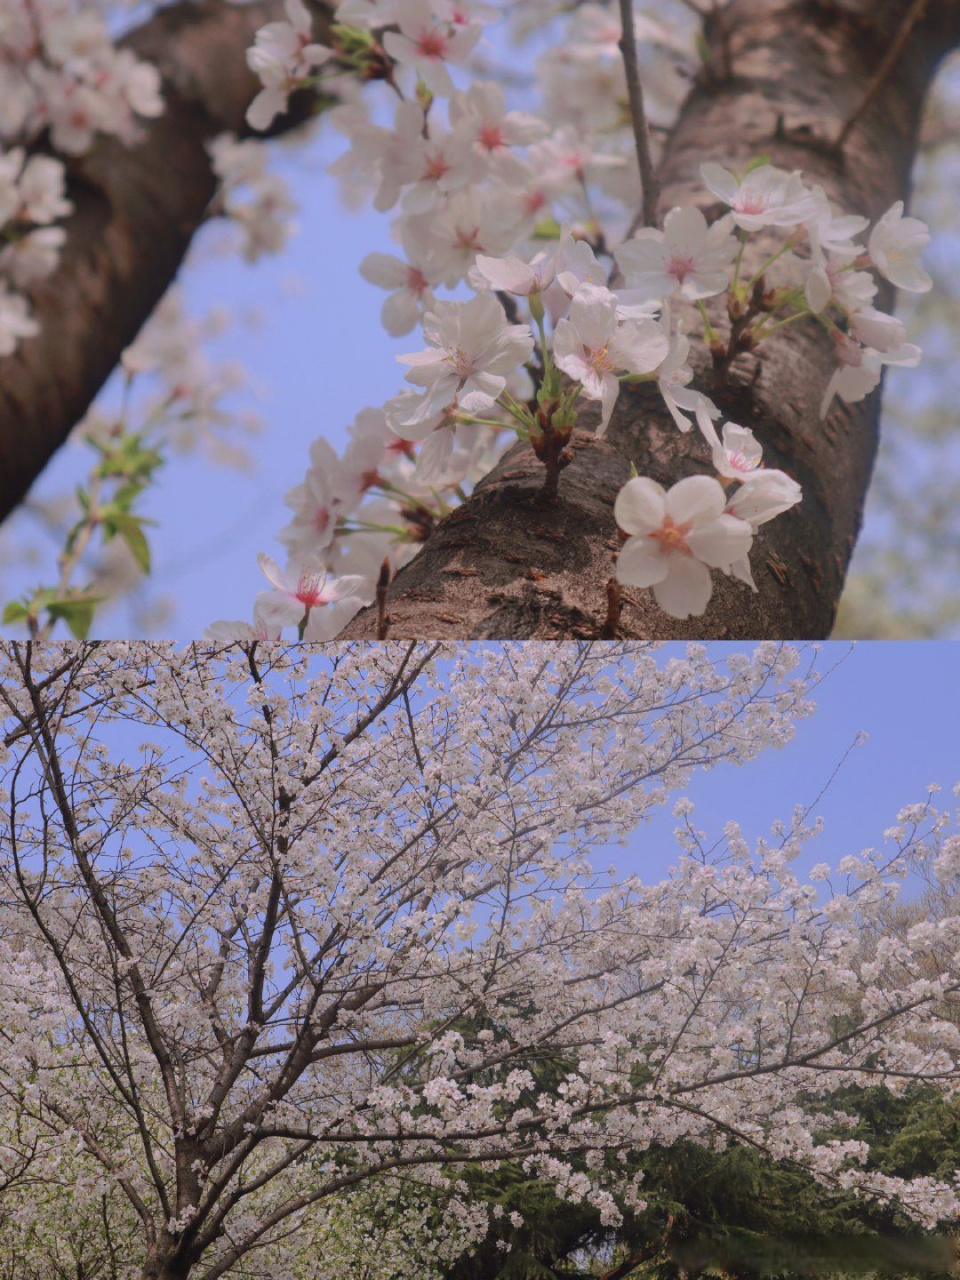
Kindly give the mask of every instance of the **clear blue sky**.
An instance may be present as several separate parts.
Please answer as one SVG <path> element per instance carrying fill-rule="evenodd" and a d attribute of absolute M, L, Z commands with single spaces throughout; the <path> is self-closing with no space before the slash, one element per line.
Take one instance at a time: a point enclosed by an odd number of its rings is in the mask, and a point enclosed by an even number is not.
<path fill-rule="evenodd" d="M 893 824 L 899 807 L 924 800 L 928 783 L 940 783 L 939 807 L 947 809 L 959 802 L 950 793 L 960 774 L 960 646 L 949 642 L 863 642 L 854 646 L 834 641 L 822 647 L 820 670 L 836 667 L 815 692 L 816 714 L 799 724 L 794 741 L 781 749 L 766 751 L 755 761 L 741 767 L 722 767 L 696 776 L 687 794 L 696 806 L 692 821 L 709 834 L 719 836 L 724 823 L 733 818 L 741 823 L 748 840 L 767 833 L 776 818 L 789 822 L 795 805 L 813 802 L 860 731 L 868 733 L 868 742 L 851 752 L 834 783 L 810 814 L 825 817 L 824 833 L 809 846 L 810 856 L 800 863 L 835 862 L 847 854 L 881 843 L 883 831 Z M 671 863 L 677 851 L 671 835 L 678 823 L 666 808 L 637 830 L 627 851 L 616 855 L 617 864 L 656 879 Z"/>

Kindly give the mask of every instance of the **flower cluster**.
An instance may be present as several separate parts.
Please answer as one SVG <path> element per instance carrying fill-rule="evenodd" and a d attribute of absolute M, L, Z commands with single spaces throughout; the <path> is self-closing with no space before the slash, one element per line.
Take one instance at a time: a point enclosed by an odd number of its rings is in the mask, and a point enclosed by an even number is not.
<path fill-rule="evenodd" d="M 105 21 L 89 8 L 80 9 L 69 0 L 7 0 L 0 15 L 0 357 L 11 354 L 22 339 L 36 335 L 38 326 L 21 291 L 55 270 L 65 237 L 64 229 L 54 224 L 73 209 L 64 194 L 64 165 L 53 156 L 35 155 L 27 159 L 24 148 L 46 131 L 53 151 L 72 158 L 87 152 L 98 135 L 108 135 L 132 145 L 139 136 L 137 119 L 158 116 L 163 108 L 158 69 L 115 44 Z"/>
<path fill-rule="evenodd" d="M 0 357 L 12 354 L 21 339 L 38 333 L 38 324 L 30 314 L 26 298 L 17 291 L 50 274 L 56 266 L 65 236 L 64 228 L 51 224 L 70 213 L 72 205 L 64 196 L 64 166 L 52 157 L 37 155 L 28 158 L 21 147 L 0 154 L 0 265 Z"/>
<path fill-rule="evenodd" d="M 306 480 L 287 496 L 295 518 L 280 536 L 299 563 L 366 579 L 356 598 L 371 602 L 385 557 L 394 572 L 489 463 L 514 438 L 527 442 L 544 465 L 545 494 L 556 495 L 575 430 L 607 431 L 623 384 L 652 384 L 679 431 L 690 432 L 696 420 L 720 478 L 691 476 L 667 493 L 641 476 L 631 481 L 616 510 L 628 540 L 616 573 L 622 583 L 654 587 L 659 606 L 681 617 L 703 612 L 714 567 L 753 585 L 748 555 L 759 526 L 801 501 L 800 486 L 782 472 L 759 466 L 761 445 L 748 429 L 729 422 L 717 436 L 718 403 L 735 361 L 755 354 L 785 326 L 803 321 L 830 332 L 838 362 L 822 402 L 861 400 L 878 382 L 882 365 L 919 360 L 899 321 L 873 308 L 877 274 L 901 288 L 924 290 L 931 282 L 916 259 L 928 236 L 924 226 L 895 205 L 861 242 L 868 220 L 836 210 L 822 189 L 759 158 L 740 172 L 711 159 L 702 163 L 703 207 L 727 206 L 713 221 L 696 205 L 671 209 L 660 226 L 637 229 L 632 217 L 641 200 L 616 17 L 606 5 L 584 4 L 564 20 L 563 37 L 537 61 L 539 102 L 509 101 L 500 82 L 475 75 L 482 26 L 498 13 L 470 0 L 343 0 L 327 47 L 317 44 L 309 15 L 298 0 L 288 0 L 288 22 L 265 28 L 249 56 L 265 87 L 249 119 L 262 128 L 267 109 L 283 110 L 290 89 L 349 71 L 395 95 L 392 103 L 352 92 L 330 117 L 350 146 L 330 167 L 354 197 L 364 193 L 380 212 L 393 211 L 396 252 L 371 252 L 360 265 L 363 278 L 386 291 L 381 320 L 394 337 L 422 326 L 426 348 L 400 357 L 410 387 L 360 416 L 343 459 L 318 442 Z M 668 122 L 676 109 L 692 50 L 677 29 L 638 15 L 636 30 L 652 120 Z M 546 20 L 530 8 L 527 25 Z M 730 331 L 720 332 L 723 302 Z"/>
<path fill-rule="evenodd" d="M 703 614 L 712 594 L 711 568 L 723 570 L 755 589 L 748 557 L 758 527 L 801 501 L 801 487 L 784 472 L 761 466 L 761 448 L 750 429 L 728 421 L 720 438 L 705 405 L 697 408 L 697 422 L 708 442 L 718 478 L 700 475 L 684 478 L 666 490 L 650 478 L 634 477 L 619 492 L 614 511 L 617 524 L 628 537 L 617 560 L 617 578 L 622 584 L 652 588 L 657 603 L 667 614 L 679 618 Z M 737 487 L 729 496 L 726 490 L 736 482 Z"/>

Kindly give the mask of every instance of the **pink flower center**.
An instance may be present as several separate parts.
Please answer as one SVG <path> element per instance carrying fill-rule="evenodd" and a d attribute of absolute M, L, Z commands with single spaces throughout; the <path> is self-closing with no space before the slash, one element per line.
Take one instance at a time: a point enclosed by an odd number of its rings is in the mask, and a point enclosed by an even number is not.
<path fill-rule="evenodd" d="M 322 533 L 326 530 L 329 524 L 331 516 L 329 509 L 325 507 L 320 507 L 315 513 L 313 521 L 314 526 L 318 533 Z"/>
<path fill-rule="evenodd" d="M 501 126 L 494 124 L 488 124 L 481 127 L 478 138 L 482 146 L 489 151 L 494 151 L 505 146 L 506 142 Z"/>
<path fill-rule="evenodd" d="M 422 32 L 417 43 L 418 50 L 425 58 L 440 59 L 444 58 L 448 50 L 449 44 L 448 38 L 439 30 L 433 29 Z"/>
<path fill-rule="evenodd" d="M 436 152 L 427 159 L 423 177 L 439 181 L 452 167 L 442 152 Z"/>
<path fill-rule="evenodd" d="M 398 438 L 389 442 L 386 447 L 387 454 L 401 454 L 410 459 L 415 458 L 415 447 L 413 442 Z"/>
<path fill-rule="evenodd" d="M 756 458 L 748 458 L 741 452 L 736 452 L 728 453 L 727 461 L 731 469 L 738 472 L 746 473 L 755 470 L 758 464 Z"/>
<path fill-rule="evenodd" d="M 370 488 L 379 483 L 381 478 L 377 469 L 373 468 L 361 474 L 360 479 L 361 488 L 365 492 Z"/>
<path fill-rule="evenodd" d="M 678 552 L 690 554 L 690 548 L 686 539 L 691 527 L 690 522 L 676 524 L 669 515 L 665 515 L 661 527 L 647 535 L 660 543 L 661 549 L 664 553 Z"/>
<path fill-rule="evenodd" d="M 768 197 L 758 194 L 741 195 L 735 206 L 738 212 L 750 215 L 755 215 L 760 214 L 766 211 L 768 203 Z"/>
<path fill-rule="evenodd" d="M 528 215 L 534 215 L 540 211 L 546 203 L 546 198 L 543 192 L 539 190 L 535 190 L 528 193 L 524 198 L 523 204 L 524 210 Z"/>
<path fill-rule="evenodd" d="M 413 292 L 419 294 L 428 289 L 429 285 L 427 280 L 423 273 L 415 267 L 409 267 L 407 275 L 407 288 Z"/>
<path fill-rule="evenodd" d="M 482 250 L 482 246 L 479 242 L 478 236 L 480 231 L 478 226 L 470 227 L 459 227 L 456 229 L 457 243 L 458 247 L 469 250 Z"/>
<path fill-rule="evenodd" d="M 683 283 L 687 276 L 691 274 L 694 270 L 694 262 L 692 257 L 676 255 L 672 257 L 667 267 L 667 273 L 675 277 L 679 283 Z"/>
<path fill-rule="evenodd" d="M 305 571 L 300 574 L 295 597 L 308 609 L 323 606 L 328 602 L 323 598 L 323 589 L 326 577 L 325 572 L 311 573 Z"/>

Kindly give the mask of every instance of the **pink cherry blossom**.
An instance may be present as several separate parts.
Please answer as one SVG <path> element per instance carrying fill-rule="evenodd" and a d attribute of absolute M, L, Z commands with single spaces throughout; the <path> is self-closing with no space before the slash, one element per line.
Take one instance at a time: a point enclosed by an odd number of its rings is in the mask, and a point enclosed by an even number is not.
<path fill-rule="evenodd" d="M 292 562 L 287 572 L 282 571 L 273 559 L 265 553 L 259 553 L 257 562 L 274 589 L 258 593 L 254 610 L 268 629 L 307 625 L 302 638 L 312 640 L 328 640 L 334 637 L 365 602 L 360 595 L 365 586 L 364 579 L 357 576 L 328 578 L 326 570 L 314 562 L 301 560 Z"/>

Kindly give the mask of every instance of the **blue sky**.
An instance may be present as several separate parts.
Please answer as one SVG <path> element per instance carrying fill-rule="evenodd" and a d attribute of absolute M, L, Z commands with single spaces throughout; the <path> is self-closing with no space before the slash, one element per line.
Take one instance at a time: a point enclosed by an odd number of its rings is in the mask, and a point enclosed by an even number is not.
<path fill-rule="evenodd" d="M 756 761 L 740 767 L 721 767 L 697 775 L 687 793 L 696 806 L 692 820 L 709 834 L 718 836 L 725 821 L 737 819 L 750 839 L 765 834 L 775 819 L 789 821 L 795 805 L 813 803 L 860 731 L 869 735 L 865 744 L 851 751 L 834 782 L 812 811 L 825 819 L 824 833 L 809 847 L 810 855 L 800 863 L 836 862 L 845 855 L 879 843 L 900 807 L 924 800 L 928 783 L 941 784 L 940 808 L 958 804 L 950 791 L 960 776 L 960 647 L 950 642 L 863 642 L 853 646 L 835 641 L 823 646 L 819 668 L 827 675 L 812 696 L 818 708 L 813 716 L 799 723 L 794 740 L 783 748 L 764 752 Z M 671 864 L 677 851 L 671 835 L 678 822 L 664 809 L 635 833 L 628 850 L 617 855 L 619 865 L 655 878 Z"/>

